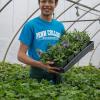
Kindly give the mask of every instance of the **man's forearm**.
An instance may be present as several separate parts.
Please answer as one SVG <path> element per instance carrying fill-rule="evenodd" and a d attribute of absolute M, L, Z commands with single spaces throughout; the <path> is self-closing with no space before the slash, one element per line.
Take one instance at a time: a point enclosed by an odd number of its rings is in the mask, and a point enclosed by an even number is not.
<path fill-rule="evenodd" d="M 49 61 L 47 64 L 43 64 L 42 62 L 34 60 L 26 55 L 25 53 L 19 52 L 18 55 L 18 60 L 22 62 L 31 66 L 43 69 L 50 73 L 53 73 L 58 74 L 59 72 L 58 73 L 59 69 L 60 68 L 55 67 L 51 67 L 49 64 L 51 63 Z"/>
<path fill-rule="evenodd" d="M 46 64 L 43 64 L 42 62 L 34 60 L 26 55 L 24 53 L 22 56 L 21 54 L 18 58 L 18 60 L 22 62 L 31 66 L 36 67 L 43 69 L 47 69 L 47 68 Z"/>

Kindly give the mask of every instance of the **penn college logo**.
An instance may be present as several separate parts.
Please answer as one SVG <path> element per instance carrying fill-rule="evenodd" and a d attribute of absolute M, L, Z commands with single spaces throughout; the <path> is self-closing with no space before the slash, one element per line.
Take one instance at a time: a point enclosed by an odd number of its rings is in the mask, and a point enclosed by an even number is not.
<path fill-rule="evenodd" d="M 43 31 L 36 33 L 36 39 L 48 39 L 46 40 L 51 39 L 58 40 L 60 38 L 61 34 L 60 33 L 53 30 L 47 30 Z"/>

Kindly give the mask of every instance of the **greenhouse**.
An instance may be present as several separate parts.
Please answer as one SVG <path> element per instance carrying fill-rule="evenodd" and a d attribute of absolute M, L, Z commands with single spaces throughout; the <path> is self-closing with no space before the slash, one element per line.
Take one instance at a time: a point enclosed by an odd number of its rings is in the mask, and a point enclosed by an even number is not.
<path fill-rule="evenodd" d="M 53 2 L 58 0 L 39 0 L 38 0 L 0 0 L 0 100 L 100 100 L 100 43 L 100 0 L 59 0 L 56 7 Z M 52 72 L 55 78 L 59 73 L 61 77 L 61 83 L 53 84 L 50 79 L 50 82 L 44 78 L 40 81 L 30 78 L 29 74 L 30 70 L 30 65 L 32 68 L 32 64 L 25 63 L 21 58 L 18 58 L 18 53 L 20 48 L 20 43 L 19 39 L 20 35 L 24 30 L 26 24 L 28 27 L 28 22 L 45 13 L 49 13 L 49 10 L 53 9 L 53 5 L 54 6 L 54 11 L 52 11 L 52 18 L 58 21 L 63 24 L 64 28 L 64 33 L 61 37 L 56 45 L 52 46 L 52 45 L 48 43 L 48 47 L 47 52 L 38 51 L 41 49 L 36 48 L 36 51 L 39 55 L 40 59 L 36 58 L 37 59 L 36 63 L 41 61 L 45 66 L 49 60 L 55 63 L 51 67 L 57 66 L 61 70 L 55 69 L 50 69 L 58 72 L 56 75 Z M 41 37 L 49 34 L 52 38 L 56 40 L 55 37 L 59 38 L 60 36 L 58 31 L 56 32 L 54 28 L 60 27 L 56 25 L 52 28 L 54 29 L 43 30 L 43 33 L 38 31 L 36 39 L 39 37 L 41 42 L 42 41 Z M 35 59 L 34 53 L 30 56 L 31 55 L 28 51 L 29 57 L 32 57 Z M 40 25 L 37 25 L 39 30 L 44 27 Z M 44 39 L 48 39 L 49 41 L 49 37 L 44 37 Z M 50 73 L 49 70 L 46 69 L 47 73 Z M 44 12 L 40 13 L 44 8 Z M 43 22 L 47 23 L 47 22 L 43 19 Z M 38 47 L 42 45 L 42 43 L 37 46 Z M 24 44 L 22 38 L 22 44 Z M 51 8 L 48 6 L 52 5 Z M 50 21 L 48 21 L 50 26 Z M 43 6 L 42 4 L 47 5 Z M 47 29 L 47 25 L 45 28 Z"/>

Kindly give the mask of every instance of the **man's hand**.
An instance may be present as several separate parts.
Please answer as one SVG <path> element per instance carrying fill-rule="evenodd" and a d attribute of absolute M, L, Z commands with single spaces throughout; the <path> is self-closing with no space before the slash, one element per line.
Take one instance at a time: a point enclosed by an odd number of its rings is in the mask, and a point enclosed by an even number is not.
<path fill-rule="evenodd" d="M 45 65 L 47 66 L 46 71 L 49 73 L 59 74 L 60 69 L 56 67 L 50 65 L 53 65 L 54 63 L 55 62 L 47 61 Z"/>
<path fill-rule="evenodd" d="M 50 73 L 59 74 L 60 69 L 56 67 L 54 67 L 48 66 L 47 70 L 49 74 Z"/>

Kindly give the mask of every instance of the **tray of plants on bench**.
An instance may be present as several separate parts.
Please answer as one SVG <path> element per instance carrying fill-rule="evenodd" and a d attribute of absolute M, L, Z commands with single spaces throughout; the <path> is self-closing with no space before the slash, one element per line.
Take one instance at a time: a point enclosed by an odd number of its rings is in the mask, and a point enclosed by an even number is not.
<path fill-rule="evenodd" d="M 90 37 L 89 37 L 88 33 L 87 33 L 83 31 L 81 32 L 76 30 L 72 32 L 65 32 L 64 35 L 62 35 L 60 39 L 57 43 L 57 44 L 53 46 L 49 45 L 48 44 L 48 48 L 47 52 L 41 54 L 41 56 L 40 60 L 44 63 L 46 63 L 48 61 L 52 61 L 55 63 L 51 66 L 56 66 L 60 68 L 60 72 L 64 72 L 68 70 L 75 64 L 84 56 L 89 52 L 94 49 L 94 42 L 92 41 L 90 41 Z"/>

